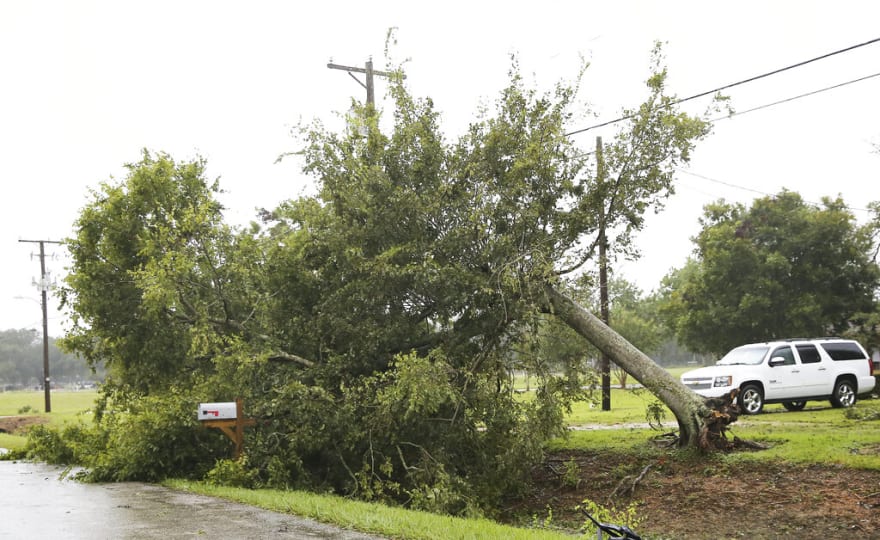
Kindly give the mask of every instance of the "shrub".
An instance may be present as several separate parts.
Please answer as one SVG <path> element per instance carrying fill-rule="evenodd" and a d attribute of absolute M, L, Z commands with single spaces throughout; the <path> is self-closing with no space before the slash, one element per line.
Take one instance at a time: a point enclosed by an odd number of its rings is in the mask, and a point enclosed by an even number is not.
<path fill-rule="evenodd" d="M 601 505 L 589 499 L 584 499 L 582 503 L 578 508 L 590 515 L 597 521 L 601 523 L 608 523 L 616 525 L 622 525 L 634 530 L 640 525 L 643 519 L 638 514 L 637 503 L 632 502 L 625 508 L 620 510 L 613 506 L 607 507 Z M 591 521 L 587 519 L 583 528 L 589 535 L 596 534 L 597 530 L 595 524 Z"/>
<path fill-rule="evenodd" d="M 257 483 L 258 471 L 253 469 L 248 469 L 248 460 L 246 456 L 241 456 L 238 460 L 222 459 L 218 460 L 213 468 L 206 474 L 205 479 L 208 483 L 218 486 L 223 486 L 249 488 L 256 487 Z"/>
<path fill-rule="evenodd" d="M 31 427 L 28 432 L 24 453 L 27 459 L 38 459 L 54 465 L 69 465 L 74 463 L 75 458 L 74 449 L 71 443 L 66 441 L 59 429 L 41 424 L 37 424 Z"/>
<path fill-rule="evenodd" d="M 97 481 L 156 481 L 169 477 L 202 478 L 216 458 L 229 448 L 228 441 L 218 432 L 209 433 L 207 429 L 198 424 L 195 412 L 198 400 L 191 395 L 172 391 L 167 394 L 144 397 L 132 404 L 129 410 L 104 414 L 100 426 L 105 443 L 99 452 L 84 460 L 84 465 L 90 468 L 90 477 Z"/>

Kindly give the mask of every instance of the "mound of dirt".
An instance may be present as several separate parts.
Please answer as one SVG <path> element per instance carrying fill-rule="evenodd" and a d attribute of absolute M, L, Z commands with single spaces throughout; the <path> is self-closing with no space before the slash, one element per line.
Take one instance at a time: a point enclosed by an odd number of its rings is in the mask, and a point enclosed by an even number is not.
<path fill-rule="evenodd" d="M 569 451 L 550 455 L 542 468 L 534 473 L 535 490 L 528 498 L 514 502 L 506 511 L 506 520 L 522 522 L 528 515 L 544 519 L 552 508 L 552 525 L 576 531 L 586 519 L 575 507 L 588 498 L 606 507 L 624 508 L 635 502 L 642 521 L 636 531 L 644 537 L 659 539 L 693 539 L 774 538 L 822 539 L 848 536 L 868 538 L 880 531 L 880 471 L 859 470 L 832 465 L 795 466 L 779 464 L 753 463 L 728 465 L 715 460 L 683 461 L 653 456 L 644 458 L 608 453 Z"/>
<path fill-rule="evenodd" d="M 0 419 L 0 433 L 4 433 L 18 435 L 23 435 L 27 427 L 32 425 L 46 423 L 48 419 L 38 416 L 2 416 Z"/>

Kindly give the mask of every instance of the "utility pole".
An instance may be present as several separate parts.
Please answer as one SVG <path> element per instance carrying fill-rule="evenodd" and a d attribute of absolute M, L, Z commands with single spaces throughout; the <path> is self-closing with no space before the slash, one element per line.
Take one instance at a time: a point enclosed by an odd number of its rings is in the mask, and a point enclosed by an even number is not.
<path fill-rule="evenodd" d="M 607 261 L 607 242 L 604 203 L 604 196 L 601 205 L 599 239 L 598 238 L 599 260 L 600 304 L 600 318 L 605 324 L 610 326 L 610 320 L 608 290 Z M 600 366 L 602 393 L 602 411 L 611 411 L 610 374 L 610 358 L 603 352 L 601 356 Z M 606 170 L 602 152 L 602 138 L 597 136 L 596 143 L 597 173 L 597 182 L 604 188 Z"/>
<path fill-rule="evenodd" d="M 47 413 L 51 412 L 50 386 L 51 386 L 49 369 L 48 332 L 47 293 L 50 286 L 46 270 L 45 259 L 45 244 L 61 244 L 57 241 L 45 240 L 19 240 L 19 242 L 28 243 L 38 243 L 40 246 L 40 256 L 41 276 L 39 284 L 41 296 L 43 339 L 43 363 L 45 411 Z"/>
<path fill-rule="evenodd" d="M 392 73 L 373 69 L 373 63 L 371 58 L 365 64 L 364 68 L 340 65 L 328 62 L 327 67 L 331 69 L 336 69 L 345 71 L 359 84 L 366 89 L 367 95 L 367 101 L 368 106 L 375 106 L 374 88 L 374 76 L 392 77 Z M 357 78 L 353 73 L 362 73 L 366 75 L 366 84 Z"/>

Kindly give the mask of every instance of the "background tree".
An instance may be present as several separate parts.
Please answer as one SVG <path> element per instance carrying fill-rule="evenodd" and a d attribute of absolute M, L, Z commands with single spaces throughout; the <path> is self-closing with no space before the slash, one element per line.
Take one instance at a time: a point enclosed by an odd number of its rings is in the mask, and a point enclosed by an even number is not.
<path fill-rule="evenodd" d="M 30 385 L 41 385 L 43 377 L 42 366 L 42 341 L 38 333 L 30 329 L 10 329 L 0 331 L 0 390 L 8 386 L 18 388 Z M 91 382 L 103 379 L 103 370 L 93 371 L 81 358 L 60 351 L 56 344 L 56 339 L 49 338 L 49 363 L 53 381 L 63 385 L 71 385 L 80 382 Z"/>
<path fill-rule="evenodd" d="M 796 193 L 783 191 L 777 195 L 755 200 L 751 207 L 721 202 L 706 206 L 701 223 L 703 228 L 696 238 L 696 257 L 666 282 L 669 289 L 664 312 L 674 327 L 680 341 L 694 350 L 720 355 L 736 345 L 787 337 L 837 335 L 847 332 L 856 324 L 856 315 L 874 310 L 880 272 L 872 255 L 871 226 L 858 226 L 842 200 L 824 198 L 820 209 L 809 205 Z"/>
<path fill-rule="evenodd" d="M 875 295 L 873 308 L 853 314 L 851 326 L 843 333 L 848 337 L 858 340 L 870 350 L 880 351 L 880 295 L 875 290 Z M 871 262 L 876 265 L 878 261 L 878 254 L 880 254 L 880 201 L 874 201 L 868 206 L 872 214 L 871 219 L 864 227 L 866 234 L 870 237 L 870 241 L 873 247 L 869 257 Z"/>
<path fill-rule="evenodd" d="M 42 343 L 35 331 L 27 329 L 0 331 L 0 384 L 20 386 L 31 384 L 40 385 L 43 377 L 42 370 Z"/>

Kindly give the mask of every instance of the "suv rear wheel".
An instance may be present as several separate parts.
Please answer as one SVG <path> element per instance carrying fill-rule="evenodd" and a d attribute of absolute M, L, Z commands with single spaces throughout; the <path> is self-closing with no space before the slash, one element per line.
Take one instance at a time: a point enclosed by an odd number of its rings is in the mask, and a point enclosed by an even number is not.
<path fill-rule="evenodd" d="M 792 401 L 788 402 L 783 402 L 784 408 L 789 411 L 799 411 L 803 410 L 806 404 L 806 401 Z"/>
<path fill-rule="evenodd" d="M 764 402 L 764 398 L 762 390 L 758 385 L 752 384 L 747 384 L 741 388 L 738 398 L 740 409 L 746 414 L 759 414 L 763 408 Z"/>
<path fill-rule="evenodd" d="M 834 389 L 830 400 L 833 407 L 840 408 L 848 408 L 855 404 L 856 400 L 856 392 L 853 383 L 848 379 L 839 379 L 835 384 Z"/>

